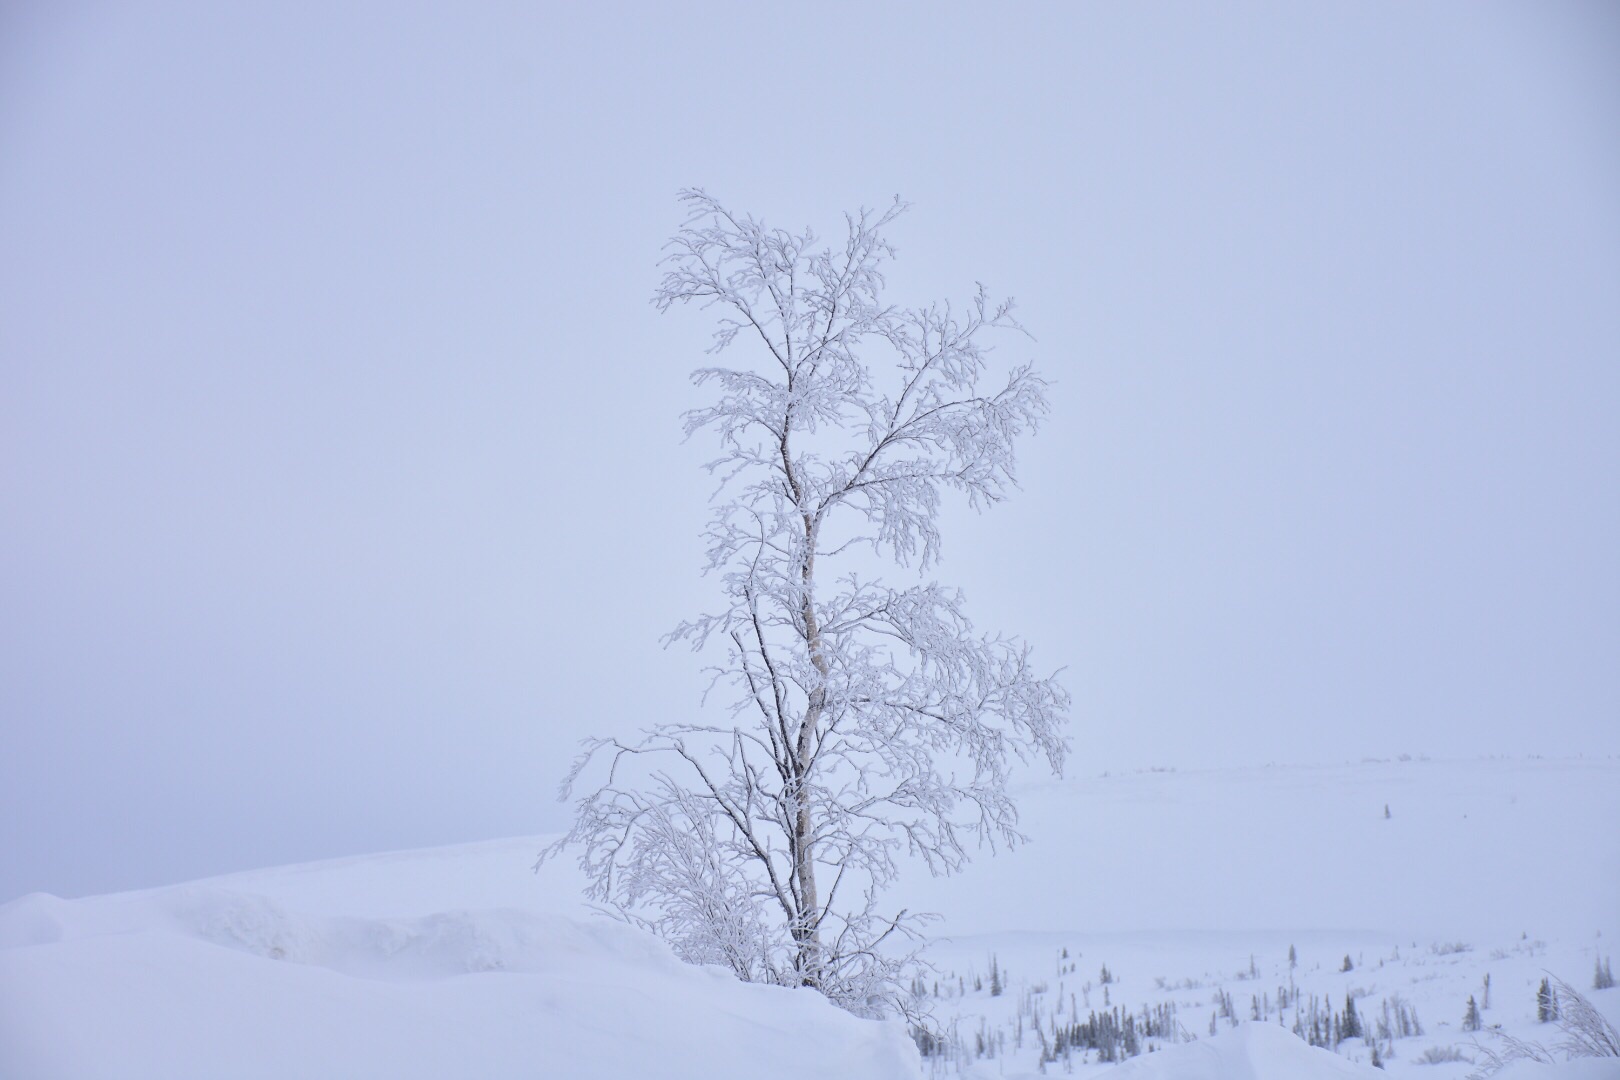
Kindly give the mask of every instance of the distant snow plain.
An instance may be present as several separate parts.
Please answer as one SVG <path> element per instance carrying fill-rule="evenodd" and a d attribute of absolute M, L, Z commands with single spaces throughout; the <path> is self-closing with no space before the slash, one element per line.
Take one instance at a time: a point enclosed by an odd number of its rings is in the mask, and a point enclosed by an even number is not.
<path fill-rule="evenodd" d="M 1421 759 L 1076 777 L 1025 787 L 1020 800 L 1029 844 L 981 858 L 953 879 L 911 875 L 893 895 L 897 904 L 941 913 L 916 1002 L 947 1036 L 950 1055 L 921 1058 L 902 1024 L 855 1020 L 808 992 L 740 984 L 721 971 L 681 965 L 657 940 L 590 912 L 567 861 L 530 871 L 545 837 L 526 837 L 269 869 L 152 890 L 70 900 L 34 893 L 0 906 L 0 1076 L 25 1078 L 410 1077 L 851 1077 L 1115 1075 L 1122 1080 L 1306 1080 L 1377 1075 L 1366 1040 L 1347 1039 L 1330 1052 L 1293 1035 L 1294 1008 L 1276 1008 L 1283 987 L 1336 1012 L 1348 996 L 1371 1025 L 1391 1001 L 1416 1013 L 1424 1033 L 1381 1044 L 1384 1074 L 1448 1080 L 1468 1075 L 1492 1028 L 1550 1045 L 1558 1032 L 1536 1021 L 1536 987 L 1551 974 L 1578 988 L 1611 1019 L 1620 1018 L 1620 990 L 1590 990 L 1595 965 L 1613 955 L 1620 917 L 1620 759 Z M 1055 1026 L 1113 1009 L 1174 1015 L 1176 1035 L 1123 1064 L 1100 1062 L 1090 1050 L 1050 1057 Z M 1620 1059 L 1512 1067 L 1502 1080 L 1620 1078 Z M 1461 1030 L 1468 997 L 1483 1005 L 1486 974 L 1491 991 L 1479 1035 Z"/>

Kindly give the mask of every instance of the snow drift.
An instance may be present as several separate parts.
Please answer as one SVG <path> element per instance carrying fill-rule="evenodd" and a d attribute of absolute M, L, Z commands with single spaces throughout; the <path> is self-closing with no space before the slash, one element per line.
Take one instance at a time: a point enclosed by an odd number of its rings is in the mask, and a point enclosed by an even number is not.
<path fill-rule="evenodd" d="M 1109 1080 L 1358 1080 L 1374 1080 L 1388 1075 L 1370 1066 L 1346 1060 L 1324 1049 L 1312 1047 L 1275 1024 L 1244 1022 L 1233 1030 L 1214 1037 L 1131 1060 L 1103 1074 Z M 1497 1074 L 1495 1080 L 1615 1080 L 1620 1077 L 1620 1059 L 1585 1059 L 1555 1064 L 1516 1062 Z"/>
<path fill-rule="evenodd" d="M 295 911 L 268 897 L 204 884 L 71 902 L 36 893 L 0 908 L 0 1075 L 44 1080 L 332 1077 L 705 1077 L 846 1077 L 890 1080 L 918 1075 L 917 1052 L 901 1025 L 856 1020 L 809 992 L 737 983 L 728 973 L 683 965 L 652 937 L 605 919 L 579 919 L 520 910 L 453 911 L 412 918 L 332 916 Z"/>
<path fill-rule="evenodd" d="M 1105 1074 L 1112 1080 L 1297 1080 L 1304 1077 L 1313 1080 L 1373 1080 L 1384 1075 L 1379 1070 L 1340 1058 L 1327 1050 L 1312 1047 L 1277 1025 L 1247 1021 L 1231 1031 L 1205 1040 L 1181 1045 L 1128 1061 Z"/>

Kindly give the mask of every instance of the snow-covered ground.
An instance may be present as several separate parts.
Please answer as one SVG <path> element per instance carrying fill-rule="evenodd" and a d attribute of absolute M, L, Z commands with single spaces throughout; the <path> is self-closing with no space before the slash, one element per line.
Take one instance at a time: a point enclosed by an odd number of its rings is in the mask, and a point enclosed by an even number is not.
<path fill-rule="evenodd" d="M 528 872 L 537 844 L 528 839 L 288 867 L 156 890 L 69 901 L 35 893 L 0 908 L 0 1076 L 31 1080 L 274 1078 L 739 1077 L 902 1077 L 916 1071 L 916 1051 L 902 1025 L 858 1021 L 809 992 L 738 983 L 723 971 L 685 966 L 651 936 L 579 911 L 578 897 L 549 889 Z"/>
<path fill-rule="evenodd" d="M 1548 974 L 1565 979 L 1613 1016 L 1620 1013 L 1620 991 L 1590 992 L 1596 961 L 1613 954 L 1620 910 L 1620 760 L 1376 760 L 1338 766 L 1139 773 L 1073 779 L 1031 787 L 1020 798 L 1032 844 L 1007 857 L 977 863 L 956 880 L 911 880 L 908 901 L 949 915 L 930 954 L 941 976 L 925 983 L 935 1015 L 953 1032 L 956 1053 L 989 1076 L 1035 1072 L 1056 1028 L 1117 1009 L 1136 1018 L 1169 1010 L 1181 1038 L 1207 1039 L 1257 1015 L 1272 1026 L 1309 1031 L 1312 998 L 1324 1023 L 1351 998 L 1374 1038 L 1388 1008 L 1393 1039 L 1379 1046 L 1386 1072 L 1444 1080 L 1473 1072 L 1474 1035 L 1461 1030 L 1469 996 L 1483 1004 L 1485 976 L 1492 987 L 1482 1023 L 1530 1040 L 1557 1042 L 1558 1032 L 1535 1021 L 1536 990 Z M 1096 1052 L 1073 1051 L 1046 1071 L 1100 1070 Z M 1351 1038 L 1337 1046 L 1342 1060 L 1371 1063 L 1371 1045 Z M 1400 1011 L 1415 1017 L 1423 1033 L 1400 1036 Z M 989 994 L 992 960 L 1002 974 L 1003 994 Z M 1465 1060 L 1420 1065 L 1453 1054 Z"/>
<path fill-rule="evenodd" d="M 722 973 L 679 965 L 657 941 L 586 911 L 569 865 L 530 870 L 542 839 L 532 837 L 263 870 L 163 889 L 74 900 L 31 894 L 0 907 L 0 1076 L 24 1078 L 343 1077 L 813 1077 L 1018 1076 L 1043 1071 L 1158 1079 L 1374 1076 L 1365 1037 L 1320 1050 L 1293 1035 L 1295 1021 L 1343 1013 L 1347 996 L 1375 1036 L 1387 1074 L 1444 1079 L 1468 1075 L 1474 1054 L 1473 1035 L 1460 1030 L 1469 996 L 1476 998 L 1485 1026 L 1551 1044 L 1557 1031 L 1536 1021 L 1536 988 L 1548 974 L 1567 980 L 1613 1018 L 1620 1012 L 1620 990 L 1590 990 L 1594 968 L 1620 932 L 1620 761 L 1473 760 L 1094 776 L 1032 787 L 1021 798 L 1030 846 L 981 861 L 957 879 L 908 881 L 903 901 L 946 913 L 918 999 L 946 1033 L 952 1056 L 919 1059 L 902 1027 L 851 1019 L 807 992 L 737 984 Z M 1131 1017 L 1144 1054 L 1116 1067 L 1086 1047 L 1052 1058 L 1057 1038 L 1093 1016 Z M 1519 1065 L 1505 1080 L 1620 1077 L 1620 1059 L 1556 1069 Z M 1423 1033 L 1399 1035 L 1401 1017 L 1415 1017 Z"/>

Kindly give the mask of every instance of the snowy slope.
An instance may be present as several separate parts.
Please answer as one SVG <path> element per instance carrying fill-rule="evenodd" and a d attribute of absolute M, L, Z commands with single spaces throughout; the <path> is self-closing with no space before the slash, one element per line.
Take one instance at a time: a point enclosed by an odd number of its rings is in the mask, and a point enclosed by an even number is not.
<path fill-rule="evenodd" d="M 667 1077 L 851 1077 L 890 1080 L 917 1075 L 916 1051 L 902 1026 L 855 1020 L 808 992 L 740 984 L 723 972 L 680 965 L 659 941 L 611 921 L 514 908 L 452 909 L 423 915 L 327 914 L 335 910 L 422 909 L 495 882 L 508 899 L 537 887 L 527 869 L 536 844 L 524 841 L 295 867 L 161 890 L 69 901 L 34 893 L 0 908 L 0 1076 L 46 1080 L 232 1078 Z"/>
<path fill-rule="evenodd" d="M 1551 1043 L 1556 1032 L 1534 1021 L 1534 988 L 1549 971 L 1583 988 L 1620 933 L 1620 761 L 1375 762 L 1319 769 L 1273 768 L 1081 778 L 1030 788 L 1022 801 L 1032 845 L 980 862 L 958 879 L 907 881 L 905 901 L 949 913 L 924 1001 L 963 1054 L 922 1062 L 923 1075 L 1038 1076 L 1040 1048 L 1059 1022 L 1107 1009 L 1172 1008 L 1181 1035 L 1116 1068 L 1120 1080 L 1333 1079 L 1370 1074 L 1368 1047 L 1349 1039 L 1333 1052 L 1306 1046 L 1275 1002 L 1284 985 L 1337 1010 L 1351 996 L 1369 1021 L 1396 999 L 1421 1014 L 1424 1032 L 1386 1045 L 1388 1075 L 1458 1080 L 1473 1069 L 1466 1060 L 1420 1064 L 1429 1051 L 1470 1055 L 1474 1036 L 1459 1029 L 1466 998 L 1493 991 L 1483 1019 L 1520 1037 Z M 346 1077 L 917 1077 L 919 1060 L 902 1028 L 851 1019 L 807 992 L 737 984 L 721 973 L 679 965 L 658 941 L 588 912 L 567 862 L 530 871 L 544 838 L 529 837 L 268 869 L 162 889 L 69 901 L 34 893 L 0 907 L 0 1078 Z M 1599 1064 L 1520 1068 L 1519 1080 L 1583 1080 L 1620 1076 L 1620 1068 Z M 1048 1064 L 1046 1071 L 1103 1076 L 1114 1067 L 1089 1053 Z M 1620 1017 L 1620 990 L 1591 994 L 1599 1008 Z M 992 957 L 1005 977 L 1005 993 L 993 996 L 986 984 Z M 1244 1023 L 1263 997 L 1263 1024 Z M 1224 995 L 1235 1015 L 1214 1016 Z"/>

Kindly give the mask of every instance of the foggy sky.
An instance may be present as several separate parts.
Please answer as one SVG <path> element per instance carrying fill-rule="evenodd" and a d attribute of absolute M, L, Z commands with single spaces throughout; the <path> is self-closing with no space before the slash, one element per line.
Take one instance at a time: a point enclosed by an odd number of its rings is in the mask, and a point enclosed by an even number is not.
<path fill-rule="evenodd" d="M 999 357 L 1033 361 L 1055 384 L 1050 423 L 1021 449 L 1023 492 L 986 517 L 948 510 L 940 579 L 963 587 L 978 625 L 1021 634 L 1073 692 L 1074 772 L 1431 755 L 1620 753 L 1620 20 L 1606 5 L 938 6 L 635 5 L 39 5 L 0 14 L 0 820 L 0 901 L 33 889 L 73 896 L 288 861 L 542 831 L 564 822 L 554 793 L 578 740 L 697 710 L 701 661 L 658 637 L 719 599 L 699 574 L 711 444 L 679 438 L 711 323 L 704 313 L 651 310 L 660 246 L 681 223 L 676 190 L 694 184 L 774 224 L 836 236 L 843 211 L 905 196 L 889 297 L 904 304 L 969 295 L 976 281 L 1014 297 L 1035 341 L 1004 340 Z"/>

